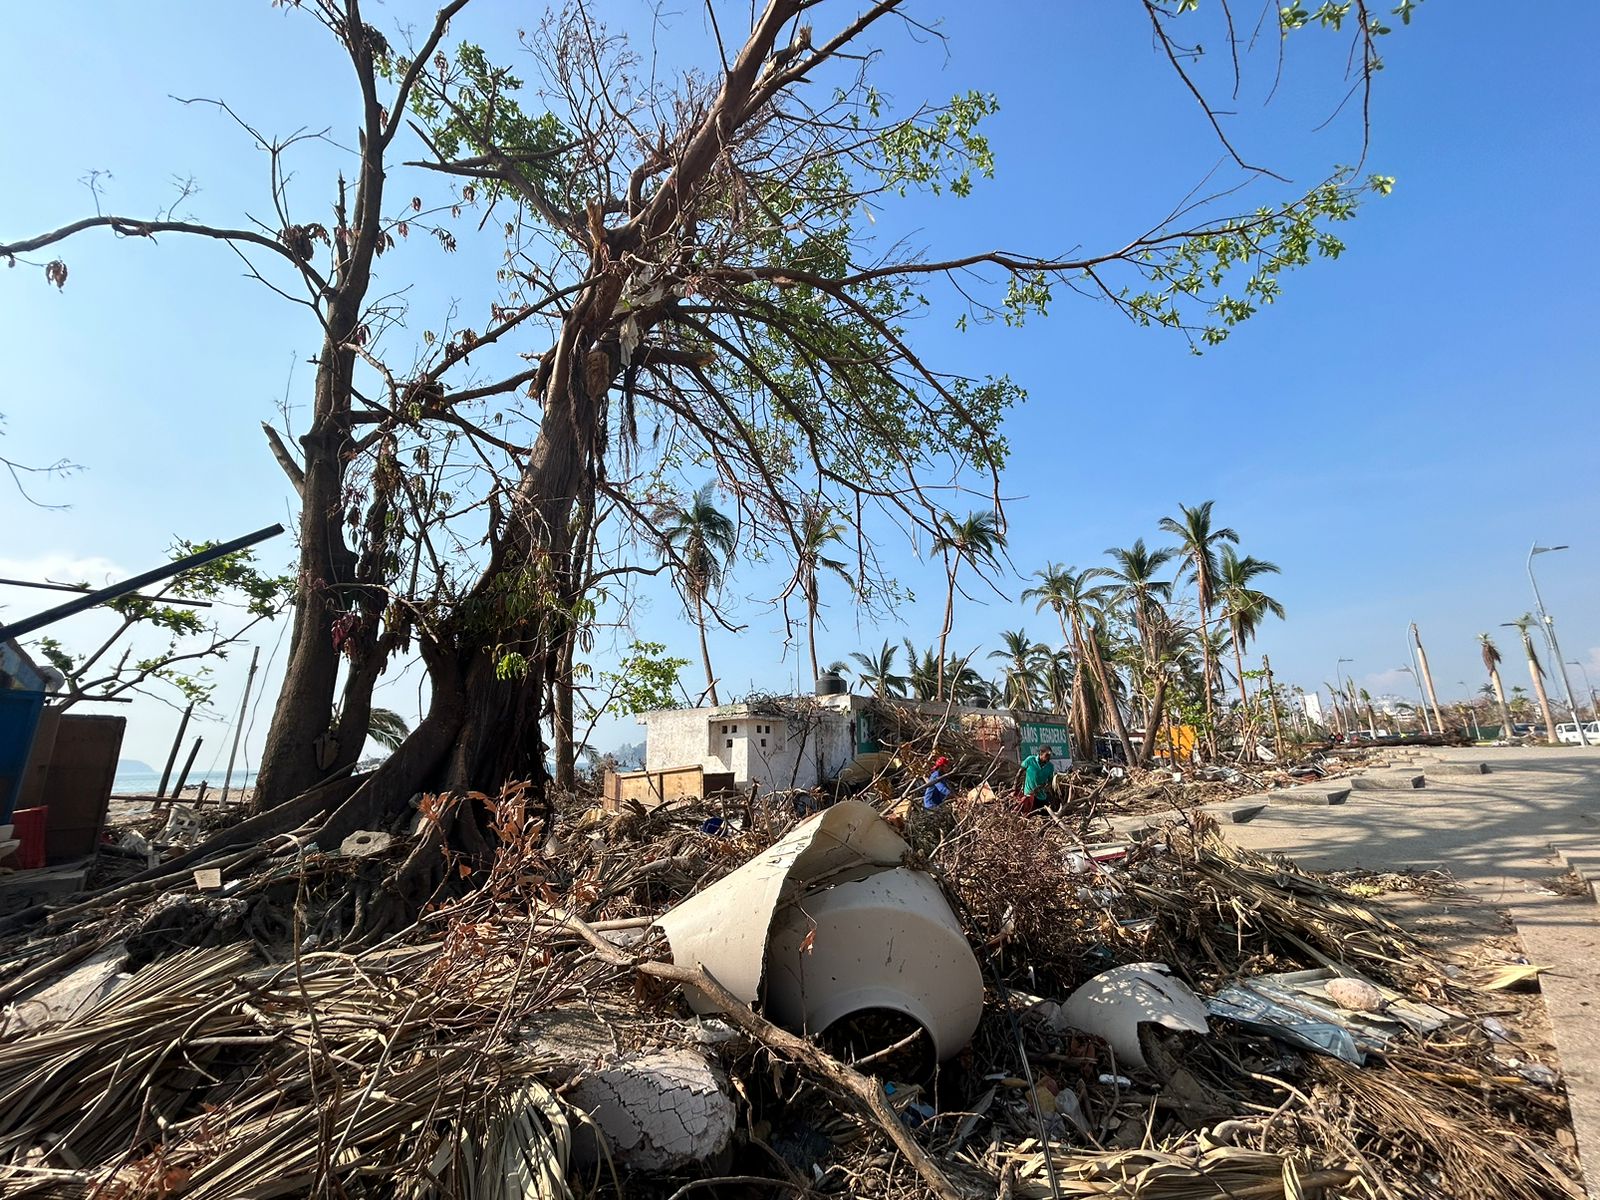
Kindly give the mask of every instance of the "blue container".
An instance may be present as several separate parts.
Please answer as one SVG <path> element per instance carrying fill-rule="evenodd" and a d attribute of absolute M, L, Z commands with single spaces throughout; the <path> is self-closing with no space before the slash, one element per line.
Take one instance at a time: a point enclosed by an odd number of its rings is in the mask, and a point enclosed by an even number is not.
<path fill-rule="evenodd" d="M 46 693 L 39 691 L 4 689 L 0 691 L 0 825 L 9 823 L 22 786 L 24 775 L 33 745 Z"/>

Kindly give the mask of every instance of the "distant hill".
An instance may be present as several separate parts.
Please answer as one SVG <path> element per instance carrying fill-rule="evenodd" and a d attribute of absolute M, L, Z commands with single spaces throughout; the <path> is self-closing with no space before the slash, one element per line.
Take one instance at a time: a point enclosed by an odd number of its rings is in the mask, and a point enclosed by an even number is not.
<path fill-rule="evenodd" d="M 141 760 L 129 759 L 119 759 L 116 768 L 116 774 L 133 774 L 137 773 L 154 774 L 154 768 Z"/>

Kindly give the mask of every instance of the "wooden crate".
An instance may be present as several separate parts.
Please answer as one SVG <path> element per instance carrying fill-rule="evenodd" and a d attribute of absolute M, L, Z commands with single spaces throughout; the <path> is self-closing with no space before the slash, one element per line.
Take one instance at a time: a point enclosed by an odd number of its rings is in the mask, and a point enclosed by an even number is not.
<path fill-rule="evenodd" d="M 626 802 L 634 802 L 649 810 L 671 800 L 713 796 L 733 789 L 734 778 L 731 772 L 705 772 L 701 766 L 695 765 L 661 770 L 620 773 L 607 771 L 603 801 L 604 807 L 609 811 L 618 811 Z"/>

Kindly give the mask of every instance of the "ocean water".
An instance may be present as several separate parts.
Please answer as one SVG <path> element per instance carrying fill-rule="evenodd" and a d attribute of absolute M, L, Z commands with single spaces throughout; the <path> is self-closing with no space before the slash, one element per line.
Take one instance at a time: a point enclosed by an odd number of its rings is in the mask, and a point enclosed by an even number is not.
<path fill-rule="evenodd" d="M 113 784 L 113 792 L 121 794 L 154 794 L 161 780 L 161 771 L 150 771 L 123 769 L 116 774 Z M 209 771 L 191 771 L 186 784 L 191 789 L 203 780 L 210 783 L 213 789 L 221 789 L 226 775 L 225 768 Z M 256 772 L 236 766 L 232 778 L 232 785 L 235 789 L 252 786 Z M 182 766 L 181 762 L 174 766 L 172 777 L 169 781 L 169 788 L 175 784 Z"/>

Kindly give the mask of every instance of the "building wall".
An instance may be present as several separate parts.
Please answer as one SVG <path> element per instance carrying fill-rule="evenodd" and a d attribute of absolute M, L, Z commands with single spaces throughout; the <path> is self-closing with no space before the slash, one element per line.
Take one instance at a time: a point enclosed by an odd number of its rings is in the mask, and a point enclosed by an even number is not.
<path fill-rule="evenodd" d="M 756 781 L 763 791 L 793 787 L 808 788 L 831 779 L 856 756 L 855 711 L 868 703 L 862 697 L 828 697 L 814 727 L 801 736 L 784 717 L 751 711 L 746 705 L 640 713 L 638 720 L 646 729 L 646 770 L 660 771 L 698 763 L 707 772 L 732 772 L 737 787 Z"/>

